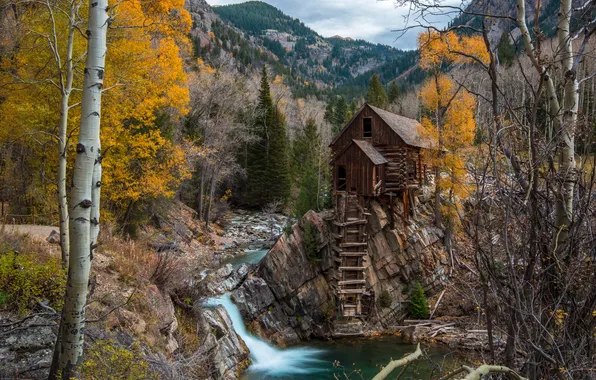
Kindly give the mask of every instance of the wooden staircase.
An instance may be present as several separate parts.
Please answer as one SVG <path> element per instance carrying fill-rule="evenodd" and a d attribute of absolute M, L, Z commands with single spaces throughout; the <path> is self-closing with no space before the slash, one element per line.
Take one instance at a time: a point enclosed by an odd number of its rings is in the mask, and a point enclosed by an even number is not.
<path fill-rule="evenodd" d="M 337 293 L 340 304 L 340 312 L 343 317 L 355 317 L 363 315 L 362 296 L 366 291 L 365 262 L 367 255 L 367 240 L 366 227 L 368 214 L 363 207 L 357 195 L 343 194 L 337 194 L 335 218 L 334 222 L 337 232 L 332 235 L 337 241 L 336 249 L 339 266 L 338 270 L 339 276 L 337 284 Z"/>

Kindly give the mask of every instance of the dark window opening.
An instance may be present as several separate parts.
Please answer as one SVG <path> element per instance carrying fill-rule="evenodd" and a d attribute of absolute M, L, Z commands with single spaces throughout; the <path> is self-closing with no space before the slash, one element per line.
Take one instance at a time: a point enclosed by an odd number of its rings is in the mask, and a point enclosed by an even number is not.
<path fill-rule="evenodd" d="M 416 180 L 417 176 L 417 164 L 415 160 L 409 159 L 408 162 L 408 166 L 407 170 L 408 174 L 408 179 L 411 180 Z"/>
<path fill-rule="evenodd" d="M 366 117 L 364 118 L 363 119 L 363 138 L 371 138 L 372 136 L 372 118 L 370 117 Z"/>
<path fill-rule="evenodd" d="M 347 182 L 347 174 L 345 166 L 338 166 L 337 171 L 337 191 L 344 191 L 346 190 Z"/>

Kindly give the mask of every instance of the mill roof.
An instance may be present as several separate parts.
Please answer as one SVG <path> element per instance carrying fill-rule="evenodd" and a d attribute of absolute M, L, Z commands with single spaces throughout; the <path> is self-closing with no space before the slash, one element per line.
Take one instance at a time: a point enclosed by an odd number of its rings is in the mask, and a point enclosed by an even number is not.
<path fill-rule="evenodd" d="M 388 160 L 370 144 L 370 142 L 363 140 L 352 140 L 367 156 L 375 165 L 383 164 L 388 162 Z"/>
<path fill-rule="evenodd" d="M 383 155 L 374 148 L 370 142 L 362 140 L 355 140 L 354 138 L 351 142 L 338 152 L 330 162 L 334 162 L 338 158 L 353 144 L 357 146 L 371 161 L 375 165 L 379 165 L 387 163 L 388 161 Z"/>
<path fill-rule="evenodd" d="M 366 103 L 365 103 L 334 139 L 331 144 L 332 146 L 351 124 L 358 114 L 367 106 L 371 108 L 389 127 L 392 130 L 408 145 L 427 149 L 436 148 L 437 144 L 430 136 L 425 136 L 424 127 L 416 120 L 392 113 Z"/>

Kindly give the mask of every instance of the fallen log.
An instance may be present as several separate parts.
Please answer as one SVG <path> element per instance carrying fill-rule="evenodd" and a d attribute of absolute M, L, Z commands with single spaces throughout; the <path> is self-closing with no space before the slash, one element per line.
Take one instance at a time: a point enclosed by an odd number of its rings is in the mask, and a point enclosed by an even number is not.
<path fill-rule="evenodd" d="M 395 368 L 407 365 L 411 362 L 415 360 L 423 354 L 420 348 L 420 344 L 418 344 L 415 352 L 410 354 L 403 358 L 398 360 L 392 360 L 371 380 L 383 380 L 387 378 Z"/>

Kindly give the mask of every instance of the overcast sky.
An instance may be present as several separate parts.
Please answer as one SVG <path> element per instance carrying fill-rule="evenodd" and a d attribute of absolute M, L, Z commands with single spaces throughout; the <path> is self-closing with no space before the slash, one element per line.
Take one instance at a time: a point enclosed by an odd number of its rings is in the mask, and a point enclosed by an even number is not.
<path fill-rule="evenodd" d="M 385 44 L 403 49 L 412 49 L 416 47 L 416 32 L 410 32 L 396 40 L 399 34 L 391 31 L 405 26 L 405 22 L 403 16 L 408 13 L 406 9 L 396 8 L 393 0 L 378 1 L 374 0 L 262 0 L 280 9 L 289 16 L 299 19 L 318 33 L 325 37 L 336 35 L 358 39 L 363 39 L 371 42 Z M 220 5 L 245 2 L 241 0 L 206 0 L 210 5 Z M 448 20 L 437 21 L 436 26 L 444 26 Z"/>

